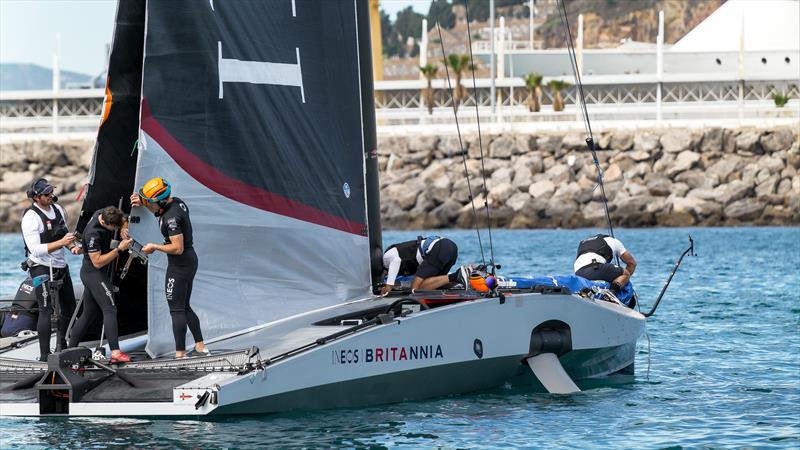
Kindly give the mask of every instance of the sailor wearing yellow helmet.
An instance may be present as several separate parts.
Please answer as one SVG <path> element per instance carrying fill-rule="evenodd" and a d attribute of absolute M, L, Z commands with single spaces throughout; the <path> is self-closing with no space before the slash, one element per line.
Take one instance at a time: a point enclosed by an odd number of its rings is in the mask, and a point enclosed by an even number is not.
<path fill-rule="evenodd" d="M 166 253 L 168 261 L 165 280 L 165 292 L 170 311 L 176 348 L 175 358 L 186 357 L 186 335 L 187 325 L 195 341 L 194 350 L 195 355 L 208 355 L 209 351 L 204 344 L 199 319 L 190 306 L 190 300 L 193 282 L 198 266 L 198 258 L 193 248 L 192 226 L 187 205 L 179 198 L 171 196 L 171 184 L 163 178 L 153 178 L 145 183 L 138 193 L 133 193 L 130 198 L 132 207 L 144 206 L 158 218 L 161 233 L 165 240 L 164 244 L 149 243 L 143 246 L 142 252 L 150 254 L 157 250 Z"/>

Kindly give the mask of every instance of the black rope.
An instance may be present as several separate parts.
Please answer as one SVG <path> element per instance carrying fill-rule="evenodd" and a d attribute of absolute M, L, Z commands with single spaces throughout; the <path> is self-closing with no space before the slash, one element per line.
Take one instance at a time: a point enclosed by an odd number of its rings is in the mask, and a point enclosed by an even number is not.
<path fill-rule="evenodd" d="M 486 215 L 488 236 L 489 238 L 491 273 L 495 275 L 495 262 L 493 252 L 493 245 L 491 227 L 491 222 L 490 209 L 488 205 L 488 193 L 486 181 L 486 172 L 484 162 L 484 155 L 482 143 L 482 136 L 480 124 L 480 118 L 478 106 L 475 73 L 475 67 L 472 49 L 469 9 L 467 0 L 464 0 L 465 11 L 466 15 L 468 41 L 469 45 L 469 52 L 473 85 L 473 93 L 475 106 L 480 153 L 481 171 L 483 184 L 484 204 Z"/>
<path fill-rule="evenodd" d="M 453 108 L 459 143 L 469 194 L 469 201 L 472 207 L 473 214 L 481 255 L 482 262 L 485 266 L 486 264 L 478 222 L 477 212 L 475 208 L 466 159 L 466 153 L 464 148 L 457 115 L 457 110 L 447 62 L 447 55 L 444 48 L 440 25 L 437 21 L 437 27 L 443 58 L 451 101 Z"/>
<path fill-rule="evenodd" d="M 560 0 L 562 14 L 560 14 L 565 31 L 568 45 L 567 48 L 569 54 L 577 91 L 579 98 L 577 103 L 581 109 L 584 125 L 589 135 L 586 141 L 588 147 L 591 152 L 594 164 L 598 173 L 598 184 L 601 190 L 605 215 L 610 236 L 614 238 L 613 226 L 610 217 L 608 206 L 608 202 L 604 187 L 602 170 L 596 152 L 596 145 L 594 141 L 587 106 L 586 106 L 584 93 L 577 65 L 577 60 L 571 35 L 568 19 L 567 11 L 565 5 L 565 0 Z"/>

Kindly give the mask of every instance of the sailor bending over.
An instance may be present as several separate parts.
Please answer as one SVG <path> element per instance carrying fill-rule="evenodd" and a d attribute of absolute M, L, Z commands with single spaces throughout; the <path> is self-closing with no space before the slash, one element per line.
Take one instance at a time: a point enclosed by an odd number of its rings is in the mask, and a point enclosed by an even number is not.
<path fill-rule="evenodd" d="M 119 255 L 131 245 L 132 239 L 123 239 L 116 248 L 111 248 L 114 232 L 127 224 L 123 212 L 113 206 L 109 206 L 95 212 L 85 228 L 83 238 L 85 250 L 80 276 L 86 291 L 83 302 L 83 310 L 70 334 L 70 347 L 75 347 L 80 343 L 88 328 L 94 321 L 100 311 L 102 311 L 104 332 L 112 352 L 110 362 L 129 362 L 131 358 L 119 349 L 119 334 L 113 284 L 107 266 L 116 260 Z"/>
<path fill-rule="evenodd" d="M 50 290 L 50 282 L 61 282 L 58 292 L 59 316 L 57 335 L 57 351 L 66 347 L 65 336 L 69 321 L 75 307 L 75 298 L 72 282 L 63 249 L 67 248 L 74 254 L 79 254 L 82 250 L 75 243 L 76 237 L 68 231 L 66 224 L 67 217 L 63 208 L 55 203 L 57 199 L 54 195 L 54 188 L 45 178 L 38 178 L 31 185 L 26 195 L 32 200 L 32 204 L 23 214 L 21 227 L 25 245 L 26 262 L 24 267 L 28 270 L 31 278 L 46 277 L 49 281 L 38 286 L 35 290 L 38 307 L 37 329 L 40 351 L 40 360 L 45 361 L 50 351 L 51 329 L 51 318 L 54 308 Z"/>
<path fill-rule="evenodd" d="M 187 325 L 195 341 L 194 352 L 198 355 L 209 355 L 209 351 L 205 346 L 198 316 L 190 306 L 190 300 L 194 278 L 198 269 L 198 258 L 193 246 L 192 226 L 187 205 L 179 198 L 171 196 L 171 185 L 163 178 L 153 178 L 143 185 L 138 193 L 134 193 L 130 198 L 132 206 L 144 206 L 158 218 L 161 233 L 165 240 L 164 244 L 149 243 L 143 246 L 142 252 L 150 254 L 157 250 L 167 254 L 168 263 L 165 280 L 166 299 L 169 306 L 176 349 L 175 358 L 186 357 L 186 337 Z"/>
<path fill-rule="evenodd" d="M 603 234 L 599 234 L 581 241 L 578 247 L 574 268 L 575 274 L 590 280 L 601 280 L 612 283 L 612 289 L 618 290 L 626 285 L 636 268 L 637 263 L 633 256 L 624 246 L 620 240 Z M 615 257 L 619 257 L 627 265 L 624 269 L 611 262 Z"/>
<path fill-rule="evenodd" d="M 395 244 L 389 247 L 383 256 L 384 269 L 387 273 L 387 280 L 381 291 L 381 295 L 385 295 L 390 292 L 396 281 L 397 275 L 415 275 L 411 285 L 412 289 L 428 290 L 440 288 L 452 283 L 464 282 L 461 270 L 448 275 L 448 271 L 455 263 L 458 257 L 458 249 L 455 243 L 449 239 L 436 236 L 430 236 L 425 238 L 421 236 L 414 240 Z"/>

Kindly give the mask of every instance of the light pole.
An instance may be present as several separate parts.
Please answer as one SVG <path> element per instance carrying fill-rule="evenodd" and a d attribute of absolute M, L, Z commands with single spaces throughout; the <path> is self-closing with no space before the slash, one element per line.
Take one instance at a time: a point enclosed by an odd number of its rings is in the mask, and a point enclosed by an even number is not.
<path fill-rule="evenodd" d="M 490 0 L 490 54 L 491 52 L 490 61 L 490 103 L 492 116 L 494 116 L 496 111 L 496 89 L 495 76 L 496 72 L 495 47 L 495 4 L 494 0 Z"/>

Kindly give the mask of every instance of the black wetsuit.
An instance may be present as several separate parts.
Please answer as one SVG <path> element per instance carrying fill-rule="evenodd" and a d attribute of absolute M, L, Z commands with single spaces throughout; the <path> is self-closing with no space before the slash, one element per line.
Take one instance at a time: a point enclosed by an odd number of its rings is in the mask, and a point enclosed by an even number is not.
<path fill-rule="evenodd" d="M 165 285 L 166 298 L 168 303 L 172 320 L 173 332 L 177 351 L 185 351 L 187 325 L 197 343 L 203 341 L 199 318 L 190 306 L 190 300 L 194 278 L 198 268 L 198 257 L 193 248 L 193 241 L 192 228 L 188 208 L 184 202 L 177 197 L 173 197 L 171 202 L 167 204 L 159 218 L 160 231 L 168 245 L 171 241 L 171 236 L 183 235 L 183 253 L 179 255 L 167 255 L 168 263 L 166 272 Z"/>
<path fill-rule="evenodd" d="M 80 342 L 89 327 L 97 317 L 98 313 L 102 311 L 105 334 L 112 351 L 119 349 L 117 314 L 112 284 L 108 269 L 113 262 L 99 269 L 95 268 L 90 259 L 90 253 L 105 254 L 112 251 L 110 247 L 113 236 L 113 232 L 101 226 L 99 222 L 99 217 L 102 210 L 97 210 L 85 228 L 82 240 L 84 245 L 84 257 L 80 275 L 86 291 L 83 298 L 83 311 L 72 329 L 69 342 L 70 347 L 76 347 Z"/>

